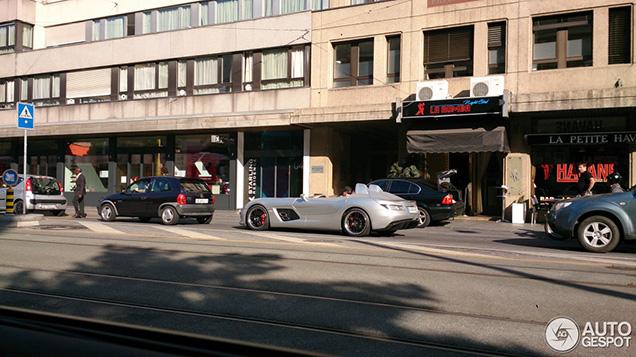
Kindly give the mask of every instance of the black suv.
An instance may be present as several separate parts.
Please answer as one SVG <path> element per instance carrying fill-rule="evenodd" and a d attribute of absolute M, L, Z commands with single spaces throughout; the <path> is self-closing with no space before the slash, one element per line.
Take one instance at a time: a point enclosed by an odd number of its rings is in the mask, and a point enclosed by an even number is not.
<path fill-rule="evenodd" d="M 213 218 L 215 199 L 207 184 L 202 180 L 194 178 L 189 178 L 161 176 L 157 177 L 144 177 L 134 182 L 121 192 L 101 198 L 97 207 L 101 220 L 112 221 L 118 216 L 137 217 L 144 223 L 155 217 L 159 217 L 164 224 L 169 225 L 176 224 L 182 217 L 195 217 L 200 224 L 208 224 Z"/>
<path fill-rule="evenodd" d="M 380 186 L 385 192 L 389 192 L 407 200 L 412 200 L 417 202 L 420 214 L 418 227 L 422 228 L 428 226 L 431 222 L 435 222 L 452 219 L 457 216 L 463 213 L 465 207 L 459 195 L 459 191 L 453 190 L 446 191 L 439 190 L 437 186 L 423 179 L 397 178 L 385 178 L 370 183 Z"/>

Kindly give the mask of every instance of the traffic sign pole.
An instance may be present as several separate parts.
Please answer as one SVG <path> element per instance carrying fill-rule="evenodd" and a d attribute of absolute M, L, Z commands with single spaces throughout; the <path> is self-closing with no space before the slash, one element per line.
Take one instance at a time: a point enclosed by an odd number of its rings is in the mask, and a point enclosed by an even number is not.
<path fill-rule="evenodd" d="M 17 126 L 24 129 L 24 151 L 23 178 L 24 182 L 23 197 L 23 213 L 26 214 L 27 212 L 26 190 L 27 168 L 27 130 L 34 129 L 34 108 L 33 104 L 21 103 L 17 103 L 18 115 L 18 121 Z"/>
<path fill-rule="evenodd" d="M 25 129 L 24 132 L 24 163 L 23 174 L 24 172 L 23 181 L 23 214 L 25 214 L 26 216 L 27 210 L 26 186 L 27 172 L 27 129 Z"/>

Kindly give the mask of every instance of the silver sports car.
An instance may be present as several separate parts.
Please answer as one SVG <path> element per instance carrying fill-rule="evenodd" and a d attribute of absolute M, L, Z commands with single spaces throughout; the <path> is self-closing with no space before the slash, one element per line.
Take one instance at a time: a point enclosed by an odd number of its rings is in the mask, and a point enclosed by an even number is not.
<path fill-rule="evenodd" d="M 385 192 L 378 185 L 371 185 L 357 184 L 354 192 L 351 196 L 328 197 L 323 196 L 307 198 L 302 196 L 298 198 L 261 198 L 250 202 L 240 210 L 240 224 L 254 230 L 265 230 L 269 228 L 286 228 L 341 231 L 350 236 L 367 236 L 372 230 L 382 234 L 390 235 L 401 229 L 415 228 L 418 223 L 418 209 L 416 203 Z"/>

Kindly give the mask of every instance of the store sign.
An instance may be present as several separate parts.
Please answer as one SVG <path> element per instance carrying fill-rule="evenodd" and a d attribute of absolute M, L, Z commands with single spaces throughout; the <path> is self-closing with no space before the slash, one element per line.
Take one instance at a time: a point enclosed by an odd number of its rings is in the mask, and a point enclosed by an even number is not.
<path fill-rule="evenodd" d="M 561 163 L 556 165 L 556 182 L 578 182 L 579 176 L 578 168 L 578 164 L 573 164 Z M 589 165 L 588 170 L 594 178 L 596 182 L 606 182 L 608 174 L 614 171 L 614 163 L 597 163 L 599 164 Z"/>
<path fill-rule="evenodd" d="M 570 118 L 548 119 L 541 119 L 537 121 L 535 134 L 544 134 L 555 133 L 559 134 L 578 133 L 618 132 L 627 130 L 626 117 L 604 117 L 602 118 Z"/>
<path fill-rule="evenodd" d="M 448 5 L 466 2 L 473 1 L 477 1 L 475 0 L 428 0 L 428 7 L 430 7 Z"/>
<path fill-rule="evenodd" d="M 526 136 L 527 143 L 530 145 L 592 145 L 615 144 L 636 144 L 636 132 L 615 132 L 613 133 L 598 133 L 576 134 L 532 134 Z"/>
<path fill-rule="evenodd" d="M 421 101 L 403 102 L 402 109 L 403 118 L 420 118 L 465 115 L 492 114 L 501 114 L 504 102 L 503 97 L 480 97 L 478 98 L 467 98 L 440 100 Z"/>
<path fill-rule="evenodd" d="M 250 201 L 254 200 L 256 195 L 257 173 L 257 163 L 256 159 L 249 159 L 247 163 L 248 175 L 248 200 Z"/>

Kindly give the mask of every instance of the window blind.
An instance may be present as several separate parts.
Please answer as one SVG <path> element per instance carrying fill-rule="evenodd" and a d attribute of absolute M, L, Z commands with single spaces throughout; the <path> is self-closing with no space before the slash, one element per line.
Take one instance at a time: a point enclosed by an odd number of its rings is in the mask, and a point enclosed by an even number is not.
<path fill-rule="evenodd" d="M 425 33 L 425 63 L 428 64 L 449 62 L 456 61 L 467 61 L 472 59 L 472 39 L 473 27 L 470 26 L 456 28 L 430 31 Z"/>
<path fill-rule="evenodd" d="M 630 63 L 631 58 L 630 54 L 631 32 L 631 7 L 623 7 L 619 8 L 614 8 L 609 10 L 609 32 L 608 55 L 608 64 Z"/>
<path fill-rule="evenodd" d="M 67 73 L 67 98 L 79 98 L 110 95 L 111 93 L 111 70 L 108 68 L 102 69 Z"/>

